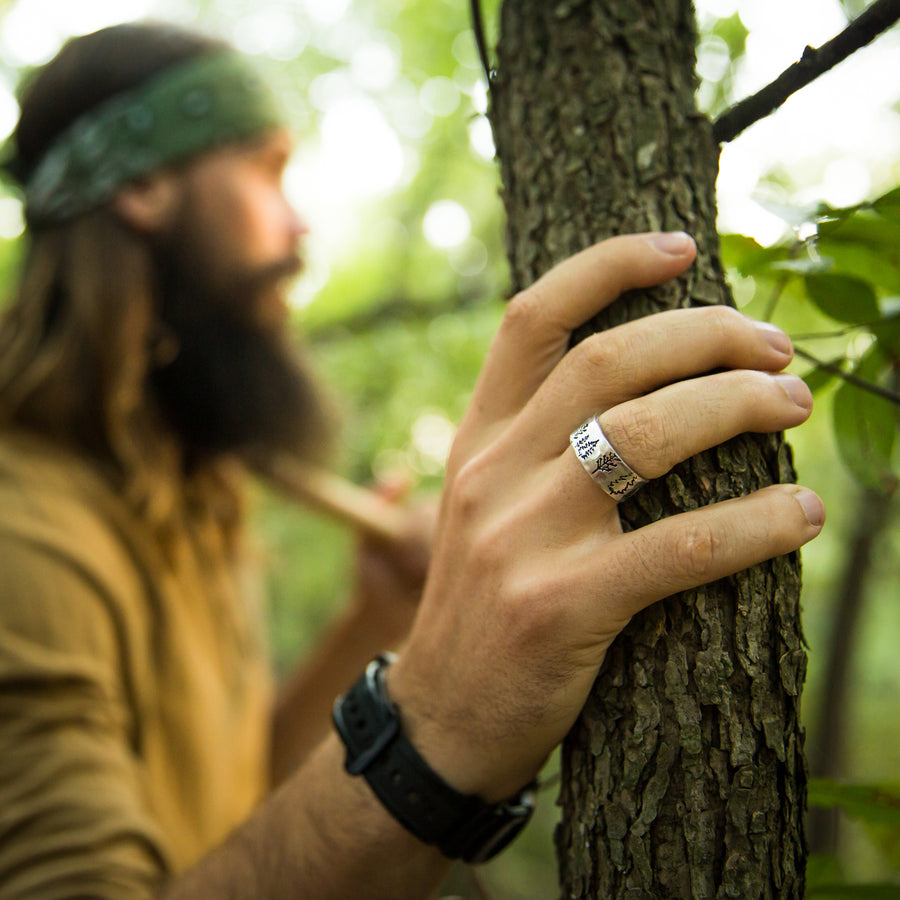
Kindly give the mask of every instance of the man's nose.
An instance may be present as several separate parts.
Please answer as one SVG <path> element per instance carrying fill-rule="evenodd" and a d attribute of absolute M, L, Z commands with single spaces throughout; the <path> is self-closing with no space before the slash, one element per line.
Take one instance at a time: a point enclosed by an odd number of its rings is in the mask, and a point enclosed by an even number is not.
<path fill-rule="evenodd" d="M 288 228 L 290 232 L 293 244 L 299 244 L 310 232 L 310 227 L 308 221 L 287 198 L 285 198 Z"/>

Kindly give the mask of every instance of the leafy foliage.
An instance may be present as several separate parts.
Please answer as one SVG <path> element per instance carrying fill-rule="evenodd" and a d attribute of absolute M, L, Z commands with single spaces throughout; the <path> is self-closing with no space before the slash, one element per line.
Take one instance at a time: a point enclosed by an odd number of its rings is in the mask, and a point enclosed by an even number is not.
<path fill-rule="evenodd" d="M 804 376 L 815 393 L 841 379 L 833 398 L 833 425 L 841 459 L 863 486 L 894 493 L 900 480 L 895 440 L 900 420 L 900 238 L 900 189 L 894 189 L 873 201 L 840 210 L 823 205 L 810 212 L 791 210 L 785 214 L 814 231 L 802 240 L 796 230 L 792 239 L 767 248 L 742 235 L 726 235 L 721 243 L 725 262 L 744 278 L 753 279 L 756 291 L 768 296 L 763 315 L 789 327 L 800 320 L 807 327 L 794 337 L 800 355 L 814 363 Z M 824 364 L 808 349 L 814 342 L 824 344 L 829 352 Z"/>
<path fill-rule="evenodd" d="M 852 817 L 868 824 L 893 828 L 900 833 L 900 786 L 877 785 L 843 782 L 826 779 L 812 779 L 809 784 L 809 801 L 811 806 L 825 809 L 839 808 Z"/>
<path fill-rule="evenodd" d="M 900 876 L 900 785 L 850 783 L 824 779 L 813 779 L 809 786 L 809 801 L 811 806 L 826 809 L 838 808 L 849 817 L 863 824 L 871 840 L 879 848 L 898 876 Z M 826 897 L 853 900 L 888 898 L 895 899 L 900 893 L 900 884 L 846 884 L 839 862 L 834 857 L 820 857 L 811 858 L 808 870 L 808 896 L 812 898 Z"/>
<path fill-rule="evenodd" d="M 807 892 L 807 898 L 832 898 L 832 900 L 896 900 L 898 893 L 898 885 L 886 884 L 859 884 L 855 885 L 825 885 L 817 887 L 810 887 Z"/>

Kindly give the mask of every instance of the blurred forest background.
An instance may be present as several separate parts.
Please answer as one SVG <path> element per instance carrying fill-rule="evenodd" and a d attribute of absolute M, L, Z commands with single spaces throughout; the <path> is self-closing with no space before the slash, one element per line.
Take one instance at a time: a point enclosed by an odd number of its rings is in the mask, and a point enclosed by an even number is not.
<path fill-rule="evenodd" d="M 414 473 L 421 493 L 438 490 L 446 452 L 501 314 L 507 287 L 503 222 L 487 107 L 487 92 L 464 0 L 27 0 L 0 0 L 0 140 L 10 133 L 17 117 L 13 89 L 23 69 L 49 59 L 66 37 L 119 21 L 147 17 L 193 24 L 225 36 L 256 58 L 283 95 L 300 139 L 287 179 L 290 194 L 312 225 L 305 275 L 294 292 L 293 320 L 340 405 L 346 424 L 337 469 L 360 484 L 399 468 Z M 724 148 L 720 181 L 720 230 L 738 305 L 750 315 L 775 320 L 812 356 L 897 392 L 900 354 L 900 195 L 889 192 L 900 183 L 900 36 L 895 28 Z M 818 405 L 809 423 L 791 435 L 800 480 L 820 493 L 829 508 L 829 525 L 803 553 L 805 628 L 811 654 L 804 708 L 811 759 L 838 760 L 845 739 L 842 774 L 862 785 L 880 784 L 881 800 L 869 809 L 866 788 L 857 789 L 855 814 L 842 818 L 839 860 L 824 864 L 832 880 L 896 882 L 900 861 L 900 666 L 896 647 L 900 638 L 900 519 L 895 512 L 897 407 L 800 357 L 792 367 L 815 387 Z M 772 80 L 804 51 L 833 37 L 867 4 L 853 0 L 696 0 L 701 36 L 698 49 L 699 105 L 713 115 Z M 268 565 L 274 659 L 282 672 L 307 649 L 347 593 L 354 538 L 333 524 L 260 490 L 255 498 L 257 525 Z M 555 897 L 556 877 L 551 840 L 555 791 L 544 791 L 538 821 L 509 852 L 480 872 L 484 887 L 495 900 Z M 15 189 L 0 186 L 0 288 L 9 284 L 21 245 L 21 205 Z M 483 0 L 489 39 L 495 42 L 498 0 Z M 830 804 L 826 786 L 813 799 Z"/>

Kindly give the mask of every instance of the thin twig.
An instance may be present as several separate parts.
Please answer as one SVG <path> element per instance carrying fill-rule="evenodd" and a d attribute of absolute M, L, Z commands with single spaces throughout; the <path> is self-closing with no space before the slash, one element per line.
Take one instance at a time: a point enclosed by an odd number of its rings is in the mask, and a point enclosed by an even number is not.
<path fill-rule="evenodd" d="M 828 372 L 861 389 L 887 400 L 896 405 L 900 406 L 900 394 L 861 378 L 857 375 L 843 371 L 838 364 L 823 361 L 799 347 L 794 347 L 794 354 L 812 363 L 824 371 Z"/>
<path fill-rule="evenodd" d="M 785 275 L 780 278 L 774 287 L 768 301 L 762 318 L 766 321 L 770 321 L 787 284 L 790 276 Z"/>
<path fill-rule="evenodd" d="M 470 0 L 470 8 L 473 30 L 478 51 L 487 85 L 490 90 L 493 84 L 493 76 L 491 67 L 489 61 L 480 0 Z"/>
<path fill-rule="evenodd" d="M 865 328 L 869 328 L 876 323 L 863 323 L 850 325 L 841 329 L 828 332 L 790 333 L 789 336 L 792 341 L 809 340 L 833 339 L 847 336 L 855 331 Z"/>
<path fill-rule="evenodd" d="M 729 142 L 755 122 L 769 115 L 782 105 L 790 95 L 805 86 L 888 29 L 900 19 L 900 0 L 877 0 L 838 35 L 818 49 L 807 47 L 799 61 L 788 68 L 770 84 L 752 96 L 741 101 L 718 118 L 713 127 L 714 136 L 719 143 Z"/>
<path fill-rule="evenodd" d="M 396 294 L 373 300 L 370 306 L 360 312 L 340 320 L 318 324 L 313 321 L 300 321 L 306 339 L 318 345 L 371 333 L 383 328 L 389 328 L 401 323 L 431 322 L 443 315 L 473 312 L 480 308 L 488 308 L 491 301 L 487 299 L 489 285 L 479 284 L 465 287 L 446 296 L 426 303 L 412 295 Z"/>

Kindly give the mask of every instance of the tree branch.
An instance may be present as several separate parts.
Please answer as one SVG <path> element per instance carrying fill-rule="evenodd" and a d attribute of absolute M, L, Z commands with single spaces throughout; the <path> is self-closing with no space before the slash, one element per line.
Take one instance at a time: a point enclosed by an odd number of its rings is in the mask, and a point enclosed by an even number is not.
<path fill-rule="evenodd" d="M 493 79 L 492 70 L 489 61 L 480 0 L 470 0 L 470 8 L 473 30 L 478 51 L 487 85 L 490 90 L 493 84 Z"/>
<path fill-rule="evenodd" d="M 780 299 L 789 280 L 790 275 L 782 275 L 777 281 L 767 302 L 765 310 L 762 319 L 767 322 L 771 320 Z"/>
<path fill-rule="evenodd" d="M 847 335 L 864 328 L 870 328 L 874 323 L 860 323 L 850 325 L 844 328 L 828 332 L 823 332 L 792 333 L 788 334 L 792 341 L 833 339 L 847 336 Z"/>
<path fill-rule="evenodd" d="M 896 405 L 900 406 L 900 394 L 889 389 L 863 379 L 856 375 L 846 372 L 836 364 L 823 361 L 799 347 L 794 346 L 794 354 L 812 363 L 821 369 L 835 375 L 845 381 L 861 389 L 887 400 Z"/>
<path fill-rule="evenodd" d="M 384 300 L 374 301 L 365 309 L 336 321 L 320 323 L 299 321 L 299 326 L 305 338 L 319 345 L 374 331 L 400 323 L 411 323 L 432 321 L 440 316 L 467 312 L 487 306 L 494 301 L 496 295 L 483 285 L 476 285 L 471 288 L 449 295 L 445 298 L 431 301 L 424 301 L 416 297 L 404 295 L 394 295 Z"/>
<path fill-rule="evenodd" d="M 731 141 L 752 124 L 769 115 L 782 105 L 790 95 L 808 84 L 884 32 L 900 19 L 900 0 L 877 0 L 838 35 L 818 49 L 807 46 L 800 60 L 792 65 L 770 84 L 752 96 L 741 101 L 721 115 L 713 125 L 714 138 L 720 143 Z"/>

